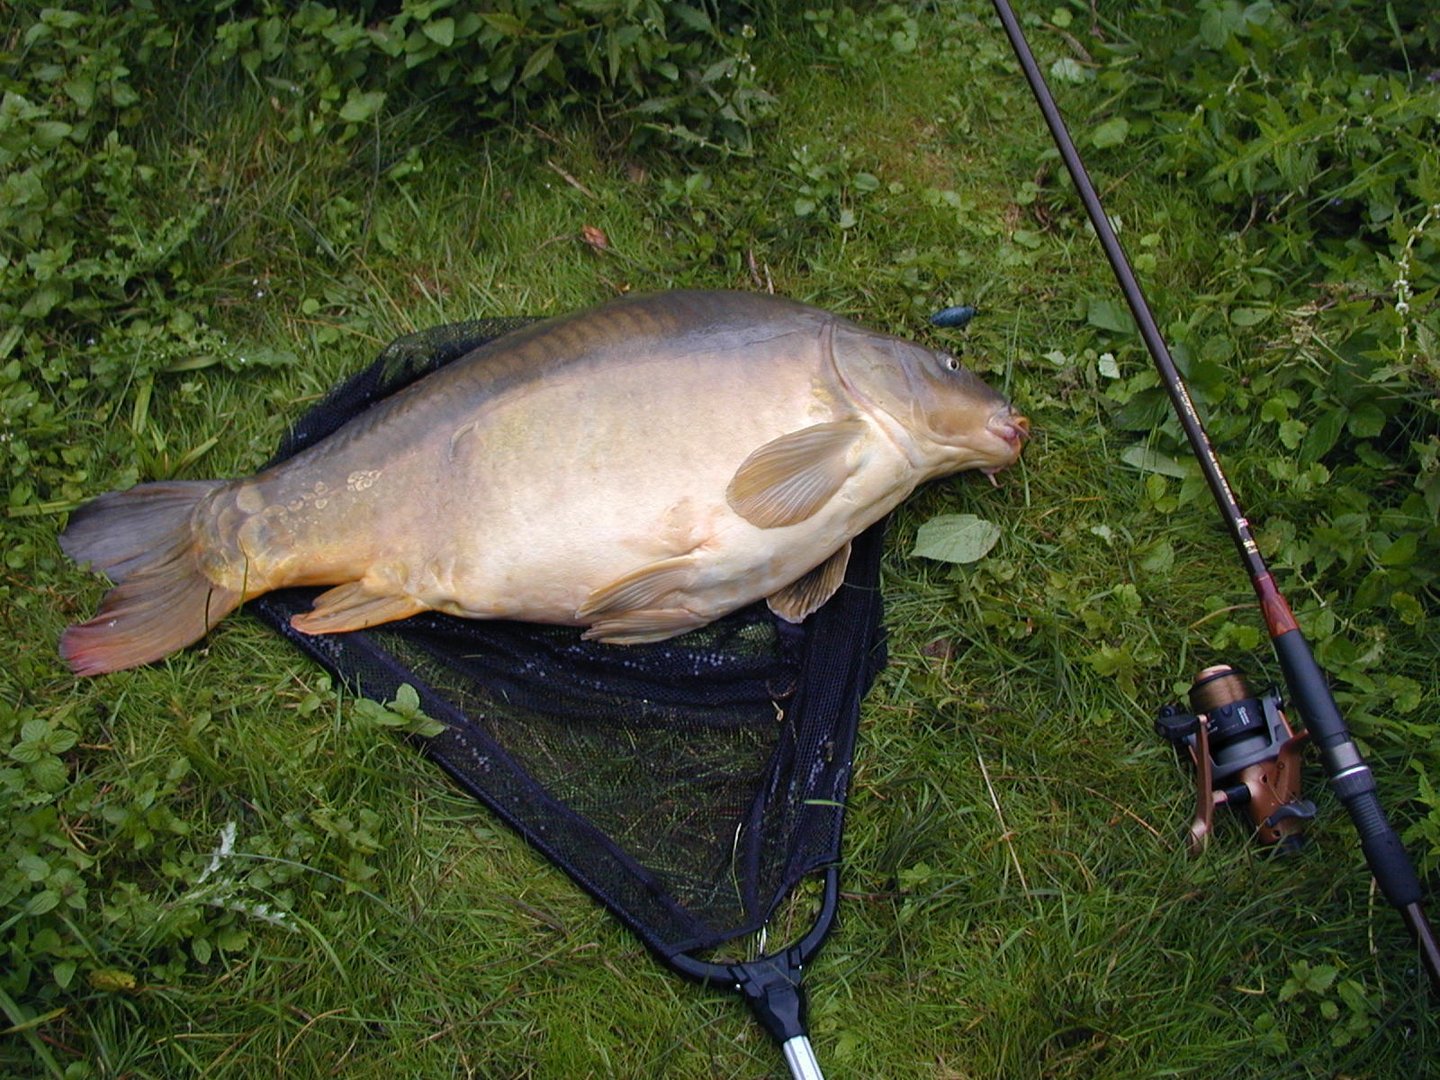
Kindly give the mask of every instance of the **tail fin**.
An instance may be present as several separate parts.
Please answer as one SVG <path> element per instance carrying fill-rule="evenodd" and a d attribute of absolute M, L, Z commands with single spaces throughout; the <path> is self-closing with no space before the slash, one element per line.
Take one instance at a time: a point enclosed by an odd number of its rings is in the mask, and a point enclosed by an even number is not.
<path fill-rule="evenodd" d="M 148 484 L 98 497 L 75 512 L 60 539 L 62 549 L 74 560 L 104 573 L 117 585 L 104 596 L 99 612 L 89 621 L 69 627 L 60 638 L 60 654 L 76 674 L 91 675 L 137 666 L 163 657 L 201 638 L 218 620 L 241 603 L 242 593 L 216 585 L 202 572 L 190 519 L 197 503 L 224 481 L 192 481 Z"/>

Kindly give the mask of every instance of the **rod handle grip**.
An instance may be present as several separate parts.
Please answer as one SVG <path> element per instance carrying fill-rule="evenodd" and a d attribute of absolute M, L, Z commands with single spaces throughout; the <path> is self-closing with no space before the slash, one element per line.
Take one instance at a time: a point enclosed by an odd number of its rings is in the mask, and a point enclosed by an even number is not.
<path fill-rule="evenodd" d="M 1342 797 L 1359 833 L 1365 858 L 1383 894 L 1394 907 L 1402 910 L 1423 900 L 1423 889 L 1413 864 L 1394 829 L 1389 823 L 1372 785 L 1371 791 L 1362 792 L 1349 801 Z"/>
<path fill-rule="evenodd" d="M 1424 894 L 1414 865 L 1387 819 L 1378 797 L 1374 776 L 1356 746 L 1338 710 L 1326 680 L 1299 628 L 1277 635 L 1272 641 L 1284 673 L 1289 694 L 1319 751 L 1332 789 L 1346 808 L 1358 832 L 1365 858 L 1384 896 L 1399 910 L 1420 902 Z"/>

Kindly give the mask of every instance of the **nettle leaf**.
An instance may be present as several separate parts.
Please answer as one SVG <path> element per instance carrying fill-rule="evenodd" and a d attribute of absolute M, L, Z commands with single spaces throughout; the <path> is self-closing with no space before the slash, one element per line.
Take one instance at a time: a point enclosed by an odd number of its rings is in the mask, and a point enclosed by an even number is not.
<path fill-rule="evenodd" d="M 997 543 L 1001 534 L 1001 526 L 969 514 L 937 516 L 926 522 L 919 528 L 911 555 L 959 564 L 972 563 L 985 556 Z"/>
<path fill-rule="evenodd" d="M 522 83 L 527 82 L 542 72 L 553 61 L 555 54 L 555 43 L 551 41 L 544 44 L 530 56 L 521 72 L 520 79 Z"/>
<path fill-rule="evenodd" d="M 526 30 L 525 22 L 511 14 L 499 12 L 484 13 L 480 16 L 491 28 L 506 36 L 519 36 L 524 34 Z"/>

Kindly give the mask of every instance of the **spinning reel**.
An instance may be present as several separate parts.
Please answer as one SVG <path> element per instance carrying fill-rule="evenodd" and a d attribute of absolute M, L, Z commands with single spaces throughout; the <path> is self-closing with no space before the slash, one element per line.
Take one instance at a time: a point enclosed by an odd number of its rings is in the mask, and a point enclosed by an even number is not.
<path fill-rule="evenodd" d="M 1196 771 L 1197 791 L 1196 810 L 1186 840 L 1192 856 L 1204 850 L 1212 830 L 1214 808 L 1225 803 L 1247 814 L 1260 842 L 1291 850 L 1303 841 L 1303 830 L 1316 813 L 1313 803 L 1300 798 L 1301 748 L 1309 733 L 1294 733 L 1282 711 L 1280 697 L 1272 690 L 1255 697 L 1241 676 L 1231 666 L 1222 664 L 1201 670 L 1188 692 L 1189 713 L 1176 703 L 1162 708 L 1155 722 L 1156 732 L 1173 744 L 1179 754 L 1187 751 Z"/>

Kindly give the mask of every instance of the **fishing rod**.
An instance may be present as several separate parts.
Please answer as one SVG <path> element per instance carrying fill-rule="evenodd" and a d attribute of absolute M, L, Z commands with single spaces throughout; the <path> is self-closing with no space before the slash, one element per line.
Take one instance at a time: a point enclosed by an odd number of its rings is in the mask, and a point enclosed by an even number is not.
<path fill-rule="evenodd" d="M 1417 873 L 1381 806 L 1374 778 L 1352 738 L 1320 668 L 1289 607 L 1268 570 L 1252 534 L 1140 286 L 1008 1 L 992 0 L 996 10 L 1167 391 L 1178 418 L 1252 582 L 1290 696 L 1319 752 L 1331 787 L 1349 813 L 1359 834 L 1365 858 L 1382 893 L 1401 915 L 1416 942 L 1421 960 L 1434 988 L 1440 991 L 1440 948 L 1422 907 L 1423 892 Z"/>

